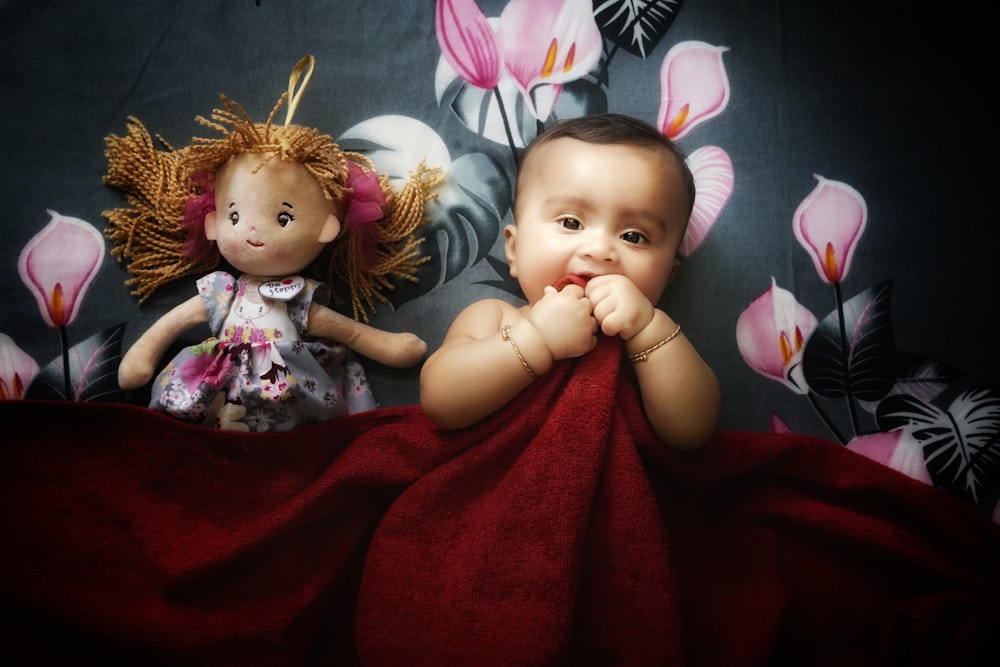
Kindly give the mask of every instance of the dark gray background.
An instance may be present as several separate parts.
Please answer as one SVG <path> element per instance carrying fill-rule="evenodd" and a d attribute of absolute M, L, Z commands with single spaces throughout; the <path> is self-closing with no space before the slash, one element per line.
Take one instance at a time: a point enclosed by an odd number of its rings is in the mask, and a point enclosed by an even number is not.
<path fill-rule="evenodd" d="M 670 46 L 686 39 L 730 47 L 724 58 L 733 91 L 727 110 L 680 141 L 685 151 L 716 144 L 730 153 L 736 177 L 735 193 L 703 245 L 687 260 L 664 302 L 723 381 L 725 428 L 765 430 L 774 411 L 795 431 L 829 435 L 805 399 L 750 370 L 736 349 L 735 324 L 743 309 L 769 287 L 772 276 L 820 318 L 835 307 L 832 289 L 818 280 L 810 260 L 791 234 L 792 213 L 815 185 L 814 173 L 851 184 L 865 197 L 871 217 L 843 289 L 848 297 L 880 281 L 893 280 L 893 320 L 898 348 L 926 354 L 969 374 L 974 382 L 995 386 L 1000 363 L 997 341 L 997 216 L 994 211 L 996 130 L 990 101 L 998 73 L 984 3 L 950 2 L 929 12 L 910 2 L 688 0 L 662 42 L 647 59 L 619 56 L 611 63 L 607 108 L 655 122 L 659 98 L 658 68 Z M 4 202 L 0 270 L 5 289 L 0 312 L 0 329 L 43 365 L 60 353 L 58 335 L 43 325 L 33 299 L 16 274 L 16 261 L 23 245 L 48 221 L 47 208 L 103 226 L 102 210 L 123 204 L 122 195 L 102 185 L 104 136 L 123 132 L 129 114 L 179 146 L 201 131 L 193 116 L 210 114 L 223 92 L 262 120 L 286 86 L 291 66 L 306 53 L 316 55 L 317 70 L 295 120 L 335 135 L 360 121 L 383 114 L 401 114 L 421 120 L 439 132 L 455 156 L 469 146 L 505 161 L 505 148 L 490 144 L 458 124 L 434 97 L 433 75 L 440 52 L 434 33 L 434 1 L 367 2 L 282 0 L 84 2 L 5 0 L 0 5 L 0 201 Z M 172 285 L 140 309 L 123 284 L 127 274 L 109 256 L 69 333 L 73 341 L 128 320 L 128 338 L 193 291 L 193 283 Z M 415 331 L 436 348 L 454 314 L 474 299 L 506 294 L 477 282 L 498 277 L 484 261 L 417 299 L 379 312 L 375 325 Z M 374 389 L 383 406 L 417 402 L 417 369 L 394 371 L 368 364 Z M 487 16 L 497 16 L 506 2 L 480 2 Z"/>

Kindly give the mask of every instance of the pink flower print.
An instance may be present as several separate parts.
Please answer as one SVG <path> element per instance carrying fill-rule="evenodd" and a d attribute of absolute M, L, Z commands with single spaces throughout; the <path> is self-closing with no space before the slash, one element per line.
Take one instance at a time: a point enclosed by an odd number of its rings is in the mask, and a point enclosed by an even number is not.
<path fill-rule="evenodd" d="M 776 414 L 772 412 L 770 419 L 770 430 L 772 433 L 783 434 L 791 433 L 791 430 L 783 420 Z"/>
<path fill-rule="evenodd" d="M 538 108 L 532 94 L 537 87 L 545 84 L 557 86 L 583 77 L 599 62 L 604 44 L 593 14 L 593 6 L 589 0 L 511 0 L 503 9 L 497 26 L 497 37 L 506 67 L 521 91 L 529 110 L 541 121 L 548 117 L 551 107 L 544 109 Z M 554 105 L 554 97 L 547 102 Z"/>
<path fill-rule="evenodd" d="M 827 179 L 815 174 L 818 183 L 812 192 L 800 203 L 793 216 L 793 229 L 795 237 L 809 253 L 820 278 L 829 284 L 840 283 L 847 276 L 858 242 L 866 227 L 867 219 L 867 209 L 865 201 L 855 189 L 847 184 Z"/>
<path fill-rule="evenodd" d="M 718 115 L 726 108 L 730 94 L 729 82 L 722 60 L 722 55 L 729 48 L 715 46 L 699 41 L 686 41 L 677 44 L 670 49 L 664 59 L 660 72 L 661 98 L 658 116 L 658 126 L 663 133 L 672 140 L 680 139 L 701 123 Z"/>
<path fill-rule="evenodd" d="M 0 400 L 15 400 L 22 399 L 27 389 L 39 371 L 39 366 L 34 359 L 20 348 L 16 344 L 9 336 L 0 333 Z"/>
<path fill-rule="evenodd" d="M 925 460 L 921 443 L 903 429 L 857 436 L 846 445 L 848 449 L 881 463 L 918 481 L 933 485 Z"/>
<path fill-rule="evenodd" d="M 747 364 L 760 374 L 780 382 L 799 394 L 806 394 L 808 389 L 800 363 L 805 343 L 817 324 L 817 319 L 810 311 L 799 304 L 792 293 L 778 286 L 772 277 L 772 286 L 747 307 L 739 317 L 736 328 L 736 336 L 739 350 Z"/>
<path fill-rule="evenodd" d="M 189 391 L 194 391 L 203 385 L 216 389 L 224 385 L 228 379 L 232 375 L 233 363 L 228 354 L 213 354 L 214 344 L 211 349 L 207 349 L 182 363 L 179 370 L 180 379 Z"/>
<path fill-rule="evenodd" d="M 679 250 L 682 256 L 690 256 L 701 244 L 715 223 L 732 194 L 734 183 L 734 174 L 731 160 L 727 152 L 721 148 L 713 146 L 706 146 L 693 151 L 687 158 L 688 165 L 693 175 L 696 188 L 696 196 L 688 227 Z"/>
<path fill-rule="evenodd" d="M 102 265 L 105 249 L 104 237 L 94 226 L 81 219 L 65 216 L 49 210 L 50 222 L 28 242 L 20 254 L 18 264 L 19 275 L 36 299 L 43 320 L 51 327 L 60 328 L 69 325 L 77 316 L 83 298 Z"/>
<path fill-rule="evenodd" d="M 498 84 L 502 73 L 500 52 L 495 34 L 487 19 L 474 0 L 438 0 L 436 10 L 436 35 L 444 58 L 463 80 L 479 88 L 490 90 Z"/>
<path fill-rule="evenodd" d="M 267 344 L 268 342 L 265 330 L 254 327 L 249 328 L 249 334 L 245 337 L 251 345 L 258 345 Z"/>

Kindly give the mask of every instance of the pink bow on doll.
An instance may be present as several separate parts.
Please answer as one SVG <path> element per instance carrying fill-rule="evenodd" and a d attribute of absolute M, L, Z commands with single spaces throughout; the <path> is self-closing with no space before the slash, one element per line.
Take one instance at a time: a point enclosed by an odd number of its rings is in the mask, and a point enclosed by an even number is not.
<path fill-rule="evenodd" d="M 192 181 L 198 184 L 200 193 L 187 199 L 185 203 L 185 214 L 182 221 L 182 227 L 188 230 L 186 238 L 182 248 L 182 254 L 203 264 L 214 265 L 218 260 L 218 251 L 215 245 L 209 242 L 205 234 L 205 218 L 208 213 L 216 209 L 214 196 L 210 176 L 204 172 L 199 172 L 192 177 Z"/>
<path fill-rule="evenodd" d="M 348 160 L 348 175 L 347 184 L 351 191 L 347 196 L 347 206 L 345 214 L 345 223 L 354 231 L 357 238 L 357 249 L 359 264 L 362 270 L 366 270 L 375 264 L 377 257 L 377 243 L 379 239 L 379 230 L 376 222 L 383 217 L 382 206 L 385 202 L 378 175 L 374 172 L 366 172 L 354 162 Z"/>

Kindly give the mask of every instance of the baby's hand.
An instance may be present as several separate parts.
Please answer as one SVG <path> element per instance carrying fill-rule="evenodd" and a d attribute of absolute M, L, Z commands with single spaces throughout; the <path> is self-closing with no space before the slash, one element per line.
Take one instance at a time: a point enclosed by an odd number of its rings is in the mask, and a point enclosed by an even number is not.
<path fill-rule="evenodd" d="M 594 317 L 592 305 L 581 287 L 571 284 L 560 291 L 551 286 L 546 287 L 542 298 L 534 304 L 528 316 L 529 320 L 540 334 L 555 360 L 581 356 L 593 349 L 596 344 L 597 322 Z"/>
<path fill-rule="evenodd" d="M 586 296 L 593 305 L 593 315 L 605 335 L 619 335 L 626 340 L 630 339 L 644 328 L 652 321 L 655 307 L 635 285 L 632 281 L 620 274 L 594 277 L 587 282 Z"/>

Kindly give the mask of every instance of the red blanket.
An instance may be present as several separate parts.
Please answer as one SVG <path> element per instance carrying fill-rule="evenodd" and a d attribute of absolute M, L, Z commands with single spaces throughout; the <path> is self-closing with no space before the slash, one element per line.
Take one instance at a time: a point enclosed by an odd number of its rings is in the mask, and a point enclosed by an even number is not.
<path fill-rule="evenodd" d="M 7 435 L 0 449 L 0 591 L 6 648 L 49 658 L 113 657 L 143 664 L 600 665 L 844 665 L 993 664 L 1000 621 L 1000 528 L 962 502 L 824 440 L 788 435 L 722 431 L 707 448 L 687 455 L 666 450 L 652 439 L 630 378 L 619 379 L 620 346 L 605 338 L 595 351 L 580 360 L 560 364 L 501 413 L 460 432 L 439 431 L 414 407 L 386 408 L 285 434 L 235 434 L 190 427 L 144 409 L 117 405 L 32 402 L 0 403 Z"/>

